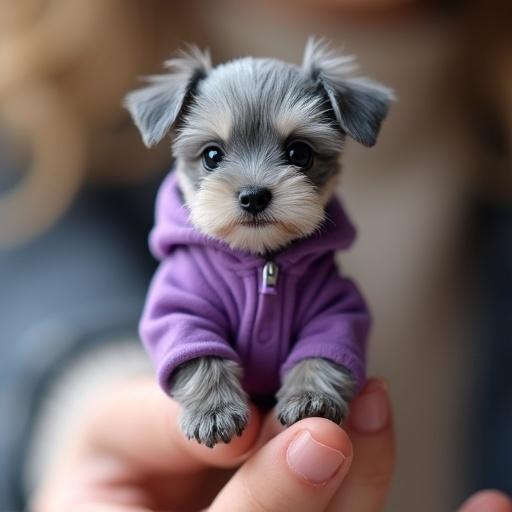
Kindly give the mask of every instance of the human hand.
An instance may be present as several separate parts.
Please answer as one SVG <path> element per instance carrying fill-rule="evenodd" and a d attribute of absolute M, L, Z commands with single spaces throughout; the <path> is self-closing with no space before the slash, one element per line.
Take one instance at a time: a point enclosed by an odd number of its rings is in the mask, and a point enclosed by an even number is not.
<path fill-rule="evenodd" d="M 209 512 L 243 511 L 248 512 L 282 512 L 292 510 L 296 512 L 377 512 L 382 510 L 392 476 L 394 460 L 394 438 L 387 390 L 381 381 L 371 380 L 352 404 L 352 412 L 346 432 L 331 421 L 320 418 L 307 418 L 284 430 L 277 420 L 274 411 L 264 417 L 252 406 L 250 423 L 242 435 L 227 445 L 220 444 L 211 449 L 185 438 L 178 427 L 179 406 L 159 391 L 152 381 L 132 382 L 114 391 L 95 406 L 86 425 L 76 435 L 68 451 L 56 464 L 56 469 L 36 494 L 33 503 L 33 512 L 113 512 L 188 511 L 208 508 Z"/>

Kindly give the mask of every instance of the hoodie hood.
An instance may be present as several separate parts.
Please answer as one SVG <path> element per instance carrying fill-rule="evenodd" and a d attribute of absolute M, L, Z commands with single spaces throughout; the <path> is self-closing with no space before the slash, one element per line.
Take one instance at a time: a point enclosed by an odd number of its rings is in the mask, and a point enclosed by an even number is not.
<path fill-rule="evenodd" d="M 213 247 L 225 253 L 225 258 L 229 265 L 242 266 L 252 266 L 261 264 L 264 258 L 246 251 L 231 248 L 224 242 L 205 235 L 197 230 L 190 222 L 188 209 L 184 202 L 182 194 L 179 188 L 176 173 L 172 171 L 164 180 L 159 190 L 156 203 L 156 214 L 155 225 L 151 232 L 149 244 L 152 253 L 157 259 L 162 260 L 178 246 L 187 246 L 191 245 Z M 309 237 L 297 240 L 275 254 L 275 261 L 291 265 L 295 265 L 303 261 L 309 261 L 326 253 L 349 248 L 354 241 L 356 234 L 354 227 L 338 199 L 332 198 L 326 206 L 326 219 L 317 231 Z"/>

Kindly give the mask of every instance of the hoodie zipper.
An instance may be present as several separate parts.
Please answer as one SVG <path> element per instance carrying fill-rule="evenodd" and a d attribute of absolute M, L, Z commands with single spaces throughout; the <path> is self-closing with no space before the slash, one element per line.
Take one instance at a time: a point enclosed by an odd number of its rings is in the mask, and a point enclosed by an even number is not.
<path fill-rule="evenodd" d="M 251 344 L 247 355 L 252 374 L 258 375 L 258 379 L 271 389 L 280 385 L 276 379 L 281 359 L 282 348 L 281 330 L 282 332 L 281 313 L 283 296 L 278 294 L 278 284 L 282 288 L 284 284 L 284 275 L 280 275 L 280 268 L 271 256 L 267 255 L 264 265 L 258 270 L 259 291 L 256 311 L 252 329 Z"/>
<path fill-rule="evenodd" d="M 275 261 L 271 260 L 267 260 L 263 268 L 262 273 L 262 283 L 261 290 L 263 294 L 276 294 L 279 275 L 279 268 Z"/>

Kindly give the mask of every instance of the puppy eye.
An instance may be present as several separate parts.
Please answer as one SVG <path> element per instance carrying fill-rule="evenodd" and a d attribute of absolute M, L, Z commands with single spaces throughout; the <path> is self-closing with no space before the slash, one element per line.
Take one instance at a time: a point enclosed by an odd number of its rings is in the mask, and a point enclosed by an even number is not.
<path fill-rule="evenodd" d="M 289 163 L 297 167 L 305 169 L 310 167 L 312 163 L 313 157 L 313 153 L 311 148 L 304 142 L 296 141 L 287 146 L 286 151 L 286 156 Z"/>
<path fill-rule="evenodd" d="M 224 155 L 221 149 L 215 146 L 209 146 L 204 150 L 202 154 L 203 162 L 204 167 L 208 170 L 213 170 L 217 168 L 224 157 Z"/>

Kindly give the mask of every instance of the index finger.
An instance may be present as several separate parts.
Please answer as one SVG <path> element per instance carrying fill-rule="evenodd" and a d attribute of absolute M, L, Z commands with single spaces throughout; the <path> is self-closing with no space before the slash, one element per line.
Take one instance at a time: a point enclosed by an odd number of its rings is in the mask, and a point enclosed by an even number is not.
<path fill-rule="evenodd" d="M 385 503 L 393 475 L 395 460 L 395 443 L 392 412 L 386 383 L 379 379 L 370 379 L 364 389 L 354 400 L 351 405 L 351 411 L 347 427 L 347 431 L 354 447 L 354 460 L 351 468 L 340 490 L 331 503 L 327 511 L 374 512 L 381 511 Z"/>
<path fill-rule="evenodd" d="M 257 438 L 260 427 L 260 415 L 255 407 L 251 406 L 250 420 L 241 437 L 234 438 L 229 444 L 218 444 L 212 449 L 199 444 L 194 440 L 188 440 L 181 431 L 178 424 L 180 409 L 179 404 L 163 393 L 151 379 L 141 379 L 124 385 L 115 389 L 101 400 L 95 407 L 82 435 L 84 451 L 103 451 L 134 465 L 140 471 L 160 471 L 177 472 L 190 471 L 210 467 L 234 467 L 240 464 L 248 455 Z"/>

